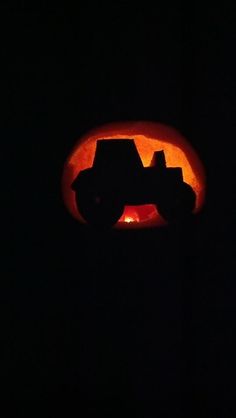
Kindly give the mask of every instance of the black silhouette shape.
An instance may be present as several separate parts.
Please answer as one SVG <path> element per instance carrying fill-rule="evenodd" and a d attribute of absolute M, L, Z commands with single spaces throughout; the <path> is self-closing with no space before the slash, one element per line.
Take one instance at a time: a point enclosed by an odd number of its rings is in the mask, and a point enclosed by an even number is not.
<path fill-rule="evenodd" d="M 90 224 L 97 227 L 113 227 L 122 215 L 125 205 L 155 204 L 160 215 L 168 222 L 174 222 L 182 220 L 190 215 L 194 211 L 196 197 L 194 192 L 190 185 L 183 181 L 182 169 L 179 167 L 170 168 L 166 166 L 164 151 L 158 151 L 154 153 L 150 167 L 144 167 L 136 147 L 133 139 L 114 139 L 106 140 L 102 139 L 97 141 L 95 155 L 92 167 L 81 171 L 73 182 L 71 187 L 76 193 L 76 202 L 78 210 L 84 219 Z"/>

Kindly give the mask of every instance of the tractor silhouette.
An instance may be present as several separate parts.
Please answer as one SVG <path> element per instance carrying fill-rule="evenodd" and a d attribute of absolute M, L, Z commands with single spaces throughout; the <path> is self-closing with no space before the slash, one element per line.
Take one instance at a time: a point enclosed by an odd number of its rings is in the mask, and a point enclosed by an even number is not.
<path fill-rule="evenodd" d="M 196 196 L 191 186 L 183 181 L 182 169 L 179 167 L 166 167 L 164 151 L 160 151 L 154 152 L 150 167 L 144 167 L 139 154 L 137 150 L 133 139 L 113 139 L 107 140 L 102 139 L 97 141 L 93 167 L 80 171 L 71 186 L 75 192 L 77 208 L 86 222 L 97 227 L 111 227 L 115 225 L 123 213 L 125 205 L 130 205 L 155 204 L 159 213 L 168 223 L 180 221 L 191 215 L 195 207 Z"/>

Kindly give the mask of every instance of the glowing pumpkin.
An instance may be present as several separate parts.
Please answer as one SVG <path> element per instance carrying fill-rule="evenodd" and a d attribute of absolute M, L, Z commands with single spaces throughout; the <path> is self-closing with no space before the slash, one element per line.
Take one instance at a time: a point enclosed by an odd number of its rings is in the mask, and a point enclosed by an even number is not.
<path fill-rule="evenodd" d="M 203 166 L 195 151 L 181 134 L 174 129 L 165 125 L 158 123 L 141 121 L 143 122 L 127 122 L 107 124 L 90 131 L 81 138 L 76 144 L 65 163 L 62 179 L 62 191 L 65 204 L 71 215 L 83 224 L 85 221 L 79 212 L 76 203 L 75 193 L 71 186 L 73 182 L 81 171 L 86 169 L 92 167 L 94 158 L 97 140 L 126 139 L 133 139 L 136 147 L 140 156 L 144 167 L 150 166 L 154 152 L 159 151 L 164 151 L 167 167 L 181 167 L 183 175 L 184 182 L 191 186 L 196 195 L 196 201 L 194 213 L 197 213 L 202 207 L 205 197 L 205 175 Z M 123 213 L 115 227 L 118 228 L 140 228 L 166 225 L 167 223 L 158 212 L 155 204 L 147 204 L 136 206 L 125 206 Z"/>

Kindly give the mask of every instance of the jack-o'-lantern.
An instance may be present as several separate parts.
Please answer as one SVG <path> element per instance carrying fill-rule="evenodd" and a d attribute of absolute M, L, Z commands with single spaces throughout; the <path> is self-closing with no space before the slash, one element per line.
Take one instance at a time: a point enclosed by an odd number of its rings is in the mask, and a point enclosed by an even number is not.
<path fill-rule="evenodd" d="M 203 166 L 195 150 L 178 131 L 170 127 L 159 123 L 141 121 L 143 122 L 126 122 L 107 124 L 92 130 L 79 139 L 65 162 L 62 180 L 62 189 L 65 205 L 73 217 L 82 223 L 106 223 L 117 228 L 143 228 L 167 225 L 171 218 L 171 203 L 175 201 L 180 201 L 180 190 L 190 209 L 195 215 L 202 208 L 205 197 L 205 174 Z M 167 203 L 163 204 L 164 194 L 168 196 Z M 103 192 L 98 193 L 98 183 Z"/>

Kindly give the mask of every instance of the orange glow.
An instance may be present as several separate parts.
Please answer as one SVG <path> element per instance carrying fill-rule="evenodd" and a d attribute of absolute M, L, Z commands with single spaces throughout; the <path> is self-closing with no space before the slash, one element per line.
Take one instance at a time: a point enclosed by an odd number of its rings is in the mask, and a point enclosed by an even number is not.
<path fill-rule="evenodd" d="M 204 203 L 205 195 L 205 175 L 202 163 L 194 150 L 183 136 L 179 132 L 172 128 L 162 124 L 151 122 L 124 122 L 122 123 L 115 123 L 102 126 L 91 131 L 80 139 L 76 144 L 66 161 L 64 168 L 62 180 L 63 196 L 65 204 L 70 213 L 80 222 L 84 222 L 76 207 L 75 194 L 71 188 L 71 184 L 81 170 L 92 166 L 96 145 L 97 139 L 134 139 L 138 151 L 142 160 L 144 166 L 149 166 L 154 152 L 160 150 L 164 150 L 167 167 L 182 167 L 184 181 L 192 187 L 196 194 L 196 205 L 195 212 L 199 211 Z M 158 213 L 154 205 L 148 204 L 149 205 L 131 206 L 126 206 L 122 216 L 116 224 L 116 228 L 148 227 L 165 225 L 166 223 Z"/>
<path fill-rule="evenodd" d="M 124 220 L 124 222 L 128 223 L 132 222 L 136 222 L 136 220 L 131 216 L 125 215 Z"/>
<path fill-rule="evenodd" d="M 135 210 L 135 208 L 131 206 L 127 206 L 119 222 L 131 223 L 135 223 L 140 222 L 140 219 L 137 210 Z"/>

